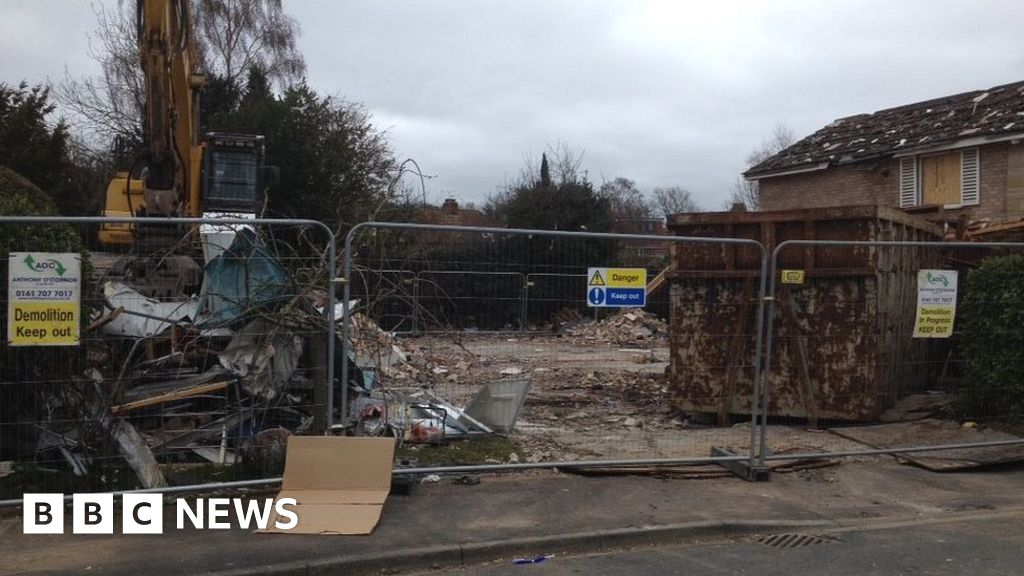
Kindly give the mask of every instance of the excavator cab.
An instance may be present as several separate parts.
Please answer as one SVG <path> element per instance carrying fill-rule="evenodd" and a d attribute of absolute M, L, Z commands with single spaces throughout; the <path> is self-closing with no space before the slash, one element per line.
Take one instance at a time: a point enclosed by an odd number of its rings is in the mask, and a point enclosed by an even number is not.
<path fill-rule="evenodd" d="M 235 213 L 256 214 L 263 203 L 268 171 L 264 165 L 265 149 L 263 136 L 259 135 L 224 133 L 208 133 L 205 138 L 202 165 L 201 213 Z"/>

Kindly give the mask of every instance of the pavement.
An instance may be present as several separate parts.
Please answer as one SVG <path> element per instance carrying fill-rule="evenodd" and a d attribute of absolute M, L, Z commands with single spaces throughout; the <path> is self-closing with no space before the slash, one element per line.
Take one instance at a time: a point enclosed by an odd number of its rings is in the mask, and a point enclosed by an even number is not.
<path fill-rule="evenodd" d="M 847 462 L 835 467 L 776 475 L 771 482 L 750 483 L 734 478 L 706 480 L 668 479 L 638 476 L 586 477 L 543 471 L 481 476 L 480 485 L 455 484 L 449 479 L 416 487 L 410 495 L 391 495 L 377 529 L 369 536 L 309 536 L 255 533 L 247 530 L 175 530 L 173 510 L 164 511 L 167 526 L 163 535 L 42 535 L 22 535 L 20 512 L 11 510 L 0 522 L 0 574 L 55 574 L 59 573 L 146 574 L 363 574 L 447 570 L 487 562 L 507 562 L 518 556 L 581 554 L 646 545 L 670 546 L 712 542 L 753 534 L 860 529 L 894 524 L 911 526 L 1024 512 L 1024 465 L 940 474 L 882 459 L 869 462 Z"/>
<path fill-rule="evenodd" d="M 806 545 L 791 547 L 773 547 L 749 538 L 699 545 L 675 545 L 571 556 L 554 556 L 536 564 L 516 565 L 503 561 L 448 571 L 451 575 L 496 576 L 577 576 L 581 574 L 600 574 L 604 576 L 634 576 L 638 574 L 679 575 L 723 575 L 790 576 L 794 574 L 826 574 L 830 576 L 857 576 L 926 574 L 940 576 L 974 576 L 1019 575 L 1024 554 L 1024 516 L 995 513 L 972 519 L 950 519 L 893 526 L 867 527 L 850 530 L 818 532 L 822 538 Z"/>

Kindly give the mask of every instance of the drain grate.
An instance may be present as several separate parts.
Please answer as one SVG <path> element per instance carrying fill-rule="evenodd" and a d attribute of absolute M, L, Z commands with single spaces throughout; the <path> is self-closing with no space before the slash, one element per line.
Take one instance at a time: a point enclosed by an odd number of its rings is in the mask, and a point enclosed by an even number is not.
<path fill-rule="evenodd" d="M 837 541 L 834 537 L 799 533 L 784 533 L 780 534 L 768 534 L 755 536 L 754 540 L 767 546 L 778 548 L 795 548 L 813 545 L 833 543 Z"/>

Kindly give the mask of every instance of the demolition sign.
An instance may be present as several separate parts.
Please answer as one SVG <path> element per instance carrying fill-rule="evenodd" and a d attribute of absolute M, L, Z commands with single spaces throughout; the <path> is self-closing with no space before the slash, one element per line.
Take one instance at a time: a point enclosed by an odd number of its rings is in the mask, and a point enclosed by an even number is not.
<path fill-rule="evenodd" d="M 948 338 L 952 335 L 956 308 L 958 276 L 957 271 L 941 270 L 919 270 L 918 275 L 918 295 L 916 316 L 913 335 L 914 338 Z"/>
<path fill-rule="evenodd" d="M 80 255 L 73 253 L 35 253 L 20 252 L 10 253 L 8 261 L 8 310 L 7 335 L 9 346 L 74 346 L 80 344 L 80 326 L 81 316 L 80 293 L 81 276 Z"/>

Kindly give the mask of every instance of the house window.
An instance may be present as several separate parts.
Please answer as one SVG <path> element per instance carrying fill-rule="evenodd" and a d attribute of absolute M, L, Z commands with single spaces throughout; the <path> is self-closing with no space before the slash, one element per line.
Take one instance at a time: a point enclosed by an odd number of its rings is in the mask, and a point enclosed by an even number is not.
<path fill-rule="evenodd" d="M 958 151 L 904 158 L 900 159 L 900 207 L 909 207 L 927 205 L 952 206 L 975 205 L 979 203 L 979 153 L 977 147 Z"/>

